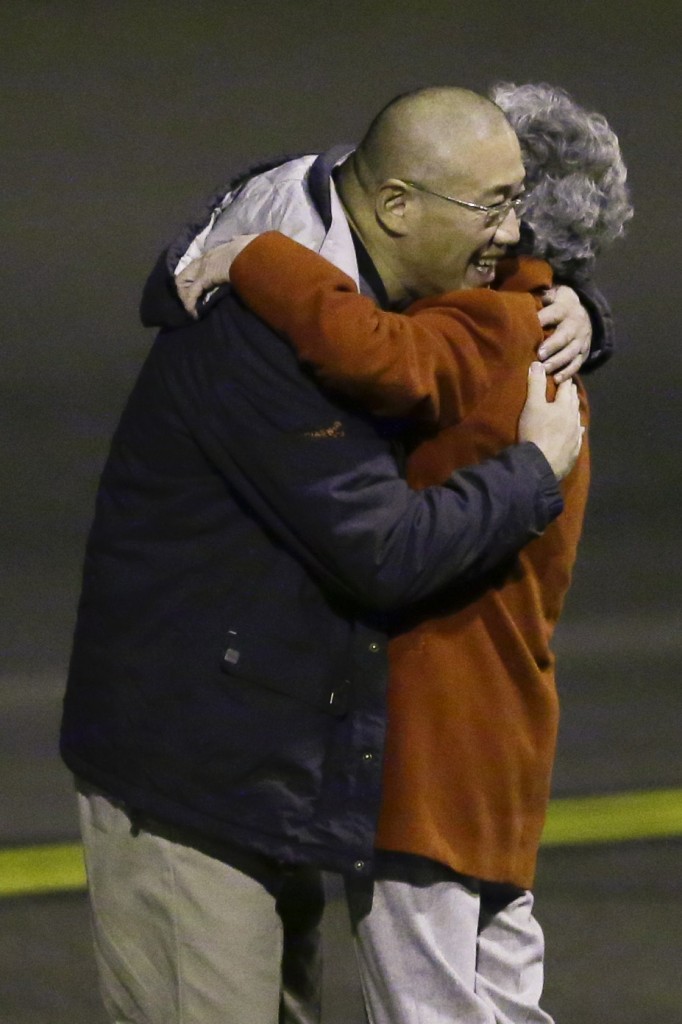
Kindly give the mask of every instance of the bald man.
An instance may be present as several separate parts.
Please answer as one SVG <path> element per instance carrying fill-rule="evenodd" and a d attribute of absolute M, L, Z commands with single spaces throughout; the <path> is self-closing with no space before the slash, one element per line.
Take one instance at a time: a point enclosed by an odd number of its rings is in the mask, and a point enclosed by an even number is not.
<path fill-rule="evenodd" d="M 339 170 L 337 186 L 351 223 L 371 256 L 392 307 L 397 309 L 415 299 L 467 287 L 482 287 L 494 281 L 496 260 L 519 239 L 519 225 L 512 205 L 523 191 L 524 170 L 516 134 L 493 104 L 481 97 L 461 91 L 431 90 L 393 103 Z M 471 195 L 480 206 L 497 207 L 492 214 L 464 204 Z M 462 204 L 444 201 L 435 191 L 465 198 Z"/>
<path fill-rule="evenodd" d="M 558 485 L 576 460 L 581 436 L 575 388 L 567 381 L 556 403 L 545 402 L 543 373 L 533 378 L 518 444 L 424 492 L 410 491 L 400 473 L 401 425 L 372 420 L 316 386 L 285 344 L 223 288 L 205 303 L 202 318 L 159 337 L 144 366 L 121 418 L 102 477 L 87 553 L 62 726 L 62 754 L 77 778 L 98 965 L 109 1019 L 147 1024 L 301 1024 L 319 1020 L 319 964 L 315 939 L 322 903 L 319 868 L 372 880 L 386 714 L 386 639 L 398 614 L 456 583 L 477 580 L 542 532 L 563 508 Z M 290 161 L 245 180 L 164 258 L 176 272 L 225 235 L 278 227 L 331 257 L 382 305 L 399 307 L 419 296 L 491 281 L 496 261 L 519 235 L 514 205 L 524 180 L 516 138 L 495 106 L 464 90 L 438 89 L 402 98 L 377 117 L 356 153 Z M 182 320 L 178 300 L 157 271 L 142 304 L 148 321 Z M 439 1015 L 424 1003 L 409 1019 L 515 1021 L 479 1004 L 479 1016 Z M 518 947 L 498 954 L 521 968 L 536 925 L 515 918 Z M 564 347 L 584 345 L 578 314 Z M 537 1007 L 524 1007 L 524 1020 L 547 1020 Z"/>

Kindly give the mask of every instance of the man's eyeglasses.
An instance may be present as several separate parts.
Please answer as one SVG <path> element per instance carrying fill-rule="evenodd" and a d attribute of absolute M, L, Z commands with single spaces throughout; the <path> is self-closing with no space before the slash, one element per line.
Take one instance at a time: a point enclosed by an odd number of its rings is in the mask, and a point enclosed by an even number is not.
<path fill-rule="evenodd" d="M 485 213 L 488 224 L 501 224 L 507 216 L 510 210 L 519 211 L 525 198 L 521 196 L 490 205 L 485 205 L 459 199 L 446 194 L 439 193 L 415 182 L 406 180 L 404 184 L 411 188 L 426 194 L 432 195 L 471 210 L 479 211 Z"/>

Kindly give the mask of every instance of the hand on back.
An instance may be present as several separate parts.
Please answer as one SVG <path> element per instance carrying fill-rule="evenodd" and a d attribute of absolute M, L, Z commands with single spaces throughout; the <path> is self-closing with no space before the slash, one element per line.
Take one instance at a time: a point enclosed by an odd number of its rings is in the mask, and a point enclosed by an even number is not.
<path fill-rule="evenodd" d="M 178 294 L 186 310 L 193 318 L 197 319 L 197 304 L 204 293 L 221 284 L 229 283 L 231 266 L 238 255 L 257 235 L 240 235 L 203 253 L 201 257 L 193 261 L 175 277 L 175 281 Z"/>
<path fill-rule="evenodd" d="M 592 334 L 591 321 L 576 292 L 568 286 L 561 285 L 547 290 L 543 297 L 543 307 L 538 314 L 541 325 L 546 328 L 554 327 L 553 331 L 540 347 L 538 355 L 544 366 L 547 376 L 553 374 L 557 384 L 569 379 L 578 372 L 589 354 Z"/>
<path fill-rule="evenodd" d="M 584 428 L 581 424 L 578 393 L 575 384 L 568 380 L 559 385 L 553 402 L 548 401 L 546 395 L 546 373 L 541 363 L 534 361 L 529 370 L 527 399 L 519 421 L 518 432 L 518 442 L 533 442 L 542 451 L 559 481 L 567 476 L 577 460 L 581 447 Z"/>

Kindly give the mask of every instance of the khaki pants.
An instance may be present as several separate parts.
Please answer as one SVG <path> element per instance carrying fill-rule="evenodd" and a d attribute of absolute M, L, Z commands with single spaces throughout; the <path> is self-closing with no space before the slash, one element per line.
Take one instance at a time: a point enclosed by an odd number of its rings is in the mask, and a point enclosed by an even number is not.
<path fill-rule="evenodd" d="M 256 856 L 191 839 L 179 829 L 134 819 L 102 794 L 82 784 L 79 803 L 92 910 L 95 947 L 103 997 L 112 1024 L 320 1024 L 321 980 L 318 928 L 324 904 L 320 875 L 312 869 L 288 870 Z M 375 880 L 350 879 L 346 887 L 367 1017 L 371 1024 L 553 1024 L 539 1005 L 543 980 L 543 936 L 533 914 L 531 893 L 467 878 L 423 858 L 387 854 L 378 856 Z M 333 969 L 345 959 L 345 950 L 329 951 Z"/>
<path fill-rule="evenodd" d="M 92 788 L 81 784 L 78 797 L 92 912 L 95 949 L 103 999 L 112 1024 L 319 1024 L 321 975 L 318 947 L 318 927 L 324 904 L 320 874 L 312 869 L 287 870 L 263 859 L 204 843 L 196 844 L 181 831 L 152 822 L 131 820 L 126 811 Z"/>

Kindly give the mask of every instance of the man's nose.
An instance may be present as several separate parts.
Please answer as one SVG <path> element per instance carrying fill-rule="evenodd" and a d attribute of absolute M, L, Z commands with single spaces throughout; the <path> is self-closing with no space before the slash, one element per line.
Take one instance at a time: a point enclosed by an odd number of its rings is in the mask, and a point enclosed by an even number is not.
<path fill-rule="evenodd" d="M 514 207 L 511 207 L 504 218 L 499 224 L 496 229 L 494 237 L 495 243 L 501 246 L 510 246 L 518 243 L 520 236 L 520 231 L 519 218 Z"/>

